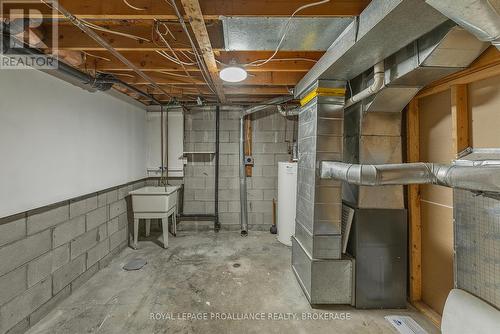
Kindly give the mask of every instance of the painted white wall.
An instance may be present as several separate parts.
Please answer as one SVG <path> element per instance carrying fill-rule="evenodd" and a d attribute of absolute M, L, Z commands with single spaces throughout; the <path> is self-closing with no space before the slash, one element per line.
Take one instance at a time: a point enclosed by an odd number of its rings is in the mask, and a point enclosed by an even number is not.
<path fill-rule="evenodd" d="M 0 218 L 14 214 L 140 179 L 146 176 L 146 111 L 102 92 L 91 93 L 44 73 L 34 70 L 1 70 L 0 75 Z"/>

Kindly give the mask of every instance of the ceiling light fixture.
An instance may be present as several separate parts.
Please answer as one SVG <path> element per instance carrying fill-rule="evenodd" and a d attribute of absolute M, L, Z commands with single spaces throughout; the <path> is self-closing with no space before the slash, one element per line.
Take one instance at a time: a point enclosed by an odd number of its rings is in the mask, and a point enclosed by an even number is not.
<path fill-rule="evenodd" d="M 221 70 L 219 74 L 220 78 L 224 81 L 229 82 L 240 82 L 246 79 L 248 74 L 247 75 L 247 71 L 243 68 L 238 66 L 231 65 Z"/>

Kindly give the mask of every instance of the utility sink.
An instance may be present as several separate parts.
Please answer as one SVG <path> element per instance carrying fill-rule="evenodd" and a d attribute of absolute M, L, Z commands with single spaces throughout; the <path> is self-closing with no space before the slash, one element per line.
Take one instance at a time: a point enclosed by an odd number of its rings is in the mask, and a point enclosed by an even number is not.
<path fill-rule="evenodd" d="M 177 194 L 178 186 L 163 186 L 159 187 L 155 186 L 148 186 L 130 192 L 132 199 L 132 208 L 134 213 L 168 213 L 177 203 Z"/>
<path fill-rule="evenodd" d="M 160 187 L 148 186 L 132 191 L 129 193 L 132 197 L 132 207 L 134 219 L 134 238 L 132 247 L 137 250 L 138 242 L 139 219 L 146 219 L 146 236 L 149 236 L 150 232 L 151 219 L 161 219 L 163 234 L 163 244 L 164 248 L 168 248 L 168 218 L 172 216 L 173 235 L 176 235 L 177 191 L 180 187 L 176 186 L 164 186 Z"/>

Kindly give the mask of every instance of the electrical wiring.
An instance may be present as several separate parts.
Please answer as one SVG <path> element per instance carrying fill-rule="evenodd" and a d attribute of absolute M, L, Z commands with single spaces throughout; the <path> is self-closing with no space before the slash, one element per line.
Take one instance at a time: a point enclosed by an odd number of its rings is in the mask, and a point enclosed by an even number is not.
<path fill-rule="evenodd" d="M 127 0 L 123 0 L 124 4 L 125 4 L 129 7 L 135 10 L 142 11 L 148 10 L 146 8 L 142 8 L 136 7 L 130 4 Z"/>
<path fill-rule="evenodd" d="M 219 96 L 214 88 L 214 84 L 210 78 L 209 72 L 204 61 L 201 57 L 197 50 L 196 46 L 188 30 L 183 17 L 180 12 L 174 0 L 170 1 L 171 0 L 165 0 L 165 2 L 171 6 L 175 11 L 182 28 L 187 36 L 199 67 L 203 78 L 207 84 L 209 88 L 215 96 Z"/>
<path fill-rule="evenodd" d="M 86 26 L 95 30 L 106 32 L 117 35 L 133 39 L 138 41 L 151 42 L 149 39 L 134 35 L 120 32 L 106 28 L 96 25 L 87 21 L 79 19 Z"/>
<path fill-rule="evenodd" d="M 105 57 L 92 54 L 85 51 L 81 51 L 85 56 L 86 57 L 90 57 L 103 60 L 106 61 L 111 62 L 111 59 Z"/>
<path fill-rule="evenodd" d="M 190 78 L 186 75 L 184 75 L 170 72 L 158 70 L 159 71 L 154 71 L 160 73 L 167 75 L 178 77 Z"/>
<path fill-rule="evenodd" d="M 167 54 L 165 51 L 161 50 L 156 50 L 155 52 L 159 54 L 170 61 L 175 63 L 179 65 L 184 65 L 188 66 L 197 65 L 197 63 L 196 62 L 192 62 L 190 63 L 184 62 L 179 59 L 173 57 Z"/>
<path fill-rule="evenodd" d="M 195 61 L 183 51 L 181 50 L 179 50 L 182 55 L 189 60 L 189 61 L 194 63 Z"/>
<path fill-rule="evenodd" d="M 120 32 L 105 28 L 94 24 L 82 19 L 78 19 L 82 24 L 92 29 L 109 33 L 133 39 L 138 41 L 151 42 L 151 41 L 145 38 L 138 36 L 130 34 Z M 52 9 L 55 8 L 50 4 L 45 1 L 46 0 L 41 0 L 41 2 L 47 6 Z M 125 0 L 122 1 L 126 2 Z"/>
<path fill-rule="evenodd" d="M 196 84 L 194 80 L 191 76 L 189 72 L 187 70 L 184 64 L 180 60 L 176 53 L 175 52 L 166 39 L 164 35 L 162 35 L 158 27 L 160 23 L 158 21 L 154 21 L 154 29 L 160 38 L 162 42 L 166 45 L 177 61 L 183 69 L 186 74 L 191 80 L 193 84 Z M 164 57 L 168 54 L 164 53 L 163 55 Z M 201 91 L 197 88 L 200 94 L 201 94 Z"/>

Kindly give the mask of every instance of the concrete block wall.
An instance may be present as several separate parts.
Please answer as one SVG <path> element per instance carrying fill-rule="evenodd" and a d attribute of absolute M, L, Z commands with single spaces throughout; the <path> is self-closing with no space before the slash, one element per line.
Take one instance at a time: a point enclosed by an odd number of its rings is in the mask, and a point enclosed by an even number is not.
<path fill-rule="evenodd" d="M 288 145 L 285 141 L 285 132 L 287 132 L 286 139 L 292 140 L 293 136 L 294 126 L 293 120 L 286 120 L 274 110 L 262 111 L 252 115 L 253 139 L 253 154 L 255 161 L 252 177 L 247 178 L 249 224 L 251 229 L 268 229 L 272 221 L 272 199 L 277 197 L 277 169 L 279 161 L 287 161 L 291 158 L 288 152 Z M 220 111 L 220 148 L 219 193 L 219 205 L 220 221 L 223 229 L 239 229 L 240 218 L 239 183 L 239 111 Z M 184 188 L 184 214 L 214 214 L 214 188 L 215 156 L 207 154 L 188 155 L 188 161 L 185 167 Z M 215 111 L 202 111 L 193 110 L 185 112 L 185 151 L 215 151 Z"/>
<path fill-rule="evenodd" d="M 31 211 L 0 219 L 0 333 L 22 333 L 38 321 L 73 291 L 110 262 L 113 257 L 127 245 L 128 233 L 128 208 L 126 198 L 129 191 L 145 186 L 144 180 L 133 183 Z"/>

